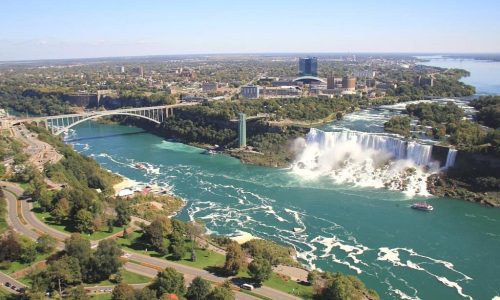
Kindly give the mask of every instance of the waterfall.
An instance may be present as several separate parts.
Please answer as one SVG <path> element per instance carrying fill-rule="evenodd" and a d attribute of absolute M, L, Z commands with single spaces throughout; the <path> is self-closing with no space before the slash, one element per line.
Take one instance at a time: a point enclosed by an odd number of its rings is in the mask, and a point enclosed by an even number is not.
<path fill-rule="evenodd" d="M 455 149 L 449 148 L 445 165 L 444 169 L 447 169 L 454 166 L 457 154 L 458 151 Z"/>
<path fill-rule="evenodd" d="M 394 159 L 406 159 L 410 160 L 416 165 L 421 166 L 425 166 L 430 163 L 432 150 L 432 145 L 423 145 L 413 141 L 407 142 L 395 137 L 371 134 L 347 130 L 334 132 L 326 132 L 312 128 L 306 137 L 307 144 L 310 145 L 316 143 L 320 149 L 327 150 L 345 144 L 353 143 L 357 145 L 362 149 L 368 151 L 368 150 L 382 152 L 389 155 Z"/>
<path fill-rule="evenodd" d="M 418 194 L 423 195 L 428 195 L 427 191 L 426 180 L 429 175 L 428 169 L 434 169 L 435 162 L 431 162 L 432 145 L 426 145 L 413 141 L 408 141 L 392 136 L 372 134 L 347 130 L 331 132 L 326 132 L 312 128 L 301 145 L 301 151 L 292 167 L 292 171 L 307 180 L 323 177 L 329 177 L 338 183 L 347 183 L 366 187 L 387 188 L 397 190 L 402 190 L 412 195 Z"/>

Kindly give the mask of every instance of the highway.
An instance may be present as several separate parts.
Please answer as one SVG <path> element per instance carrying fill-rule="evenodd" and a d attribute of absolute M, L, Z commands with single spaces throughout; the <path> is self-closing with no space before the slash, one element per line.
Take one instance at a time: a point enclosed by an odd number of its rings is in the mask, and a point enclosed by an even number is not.
<path fill-rule="evenodd" d="M 13 194 L 19 196 L 23 194 L 23 190 L 18 186 L 14 184 L 1 181 L 0 185 L 5 186 L 7 203 L 8 219 L 9 224 L 18 232 L 34 239 L 44 233 L 48 234 L 59 240 L 58 246 L 59 250 L 63 248 L 62 240 L 68 237 L 69 234 L 59 231 L 51 227 L 40 221 L 32 211 L 32 204 L 25 200 L 19 200 L 21 204 L 22 217 L 27 224 L 23 224 L 19 218 L 17 211 L 17 199 Z M 138 263 L 127 262 L 124 266 L 126 270 L 144 275 L 150 277 L 155 277 L 159 269 L 163 269 L 167 267 L 171 267 L 184 274 L 187 284 L 195 277 L 200 276 L 207 280 L 217 283 L 222 283 L 229 278 L 217 276 L 205 270 L 195 268 L 158 258 L 151 257 L 146 255 L 125 251 L 124 252 L 130 260 Z M 281 299 L 285 300 L 292 299 L 301 299 L 277 290 L 262 286 L 253 290 L 253 293 L 261 295 L 273 299 Z M 257 298 L 244 293 L 236 292 L 236 299 L 248 300 Z M 104 287 L 87 288 L 88 289 L 98 290 L 105 289 Z M 96 244 L 98 242 L 93 240 L 92 244 Z"/>

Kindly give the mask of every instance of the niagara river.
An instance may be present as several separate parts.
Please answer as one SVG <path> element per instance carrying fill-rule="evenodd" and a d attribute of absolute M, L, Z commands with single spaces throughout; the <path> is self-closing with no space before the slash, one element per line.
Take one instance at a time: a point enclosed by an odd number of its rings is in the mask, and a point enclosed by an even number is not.
<path fill-rule="evenodd" d="M 498 276 L 500 268 L 500 215 L 498 210 L 463 201 L 435 197 L 426 193 L 425 180 L 429 174 L 451 166 L 458 153 L 452 149 L 442 162 L 432 160 L 433 141 L 403 141 L 399 137 L 383 133 L 383 123 L 404 108 L 405 104 L 361 111 L 345 116 L 342 120 L 311 130 L 307 136 L 296 143 L 301 151 L 293 165 L 285 169 L 278 169 L 246 165 L 234 158 L 224 155 L 202 155 L 204 150 L 179 143 L 171 142 L 133 127 L 87 122 L 74 127 L 66 139 L 78 151 L 97 160 L 101 165 L 111 171 L 137 181 L 167 187 L 175 194 L 185 199 L 187 204 L 177 217 L 184 220 L 202 219 L 210 232 L 225 235 L 246 232 L 258 237 L 273 240 L 296 249 L 300 261 L 306 266 L 327 271 L 338 271 L 359 276 L 369 288 L 375 289 L 383 299 L 492 299 L 500 295 L 500 280 Z M 434 212 L 427 213 L 410 209 L 410 205 L 417 201 L 426 201 L 434 206 Z M 145 170 L 134 168 L 136 162 L 148 166 Z M 466 101 L 458 102 L 467 110 Z M 409 167 L 414 171 L 404 174 Z"/>
<path fill-rule="evenodd" d="M 357 275 L 371 288 L 376 289 L 384 299 L 490 299 L 499 294 L 500 281 L 496 275 L 500 267 L 500 232 L 498 211 L 462 201 L 416 195 L 412 197 L 399 191 L 334 182 L 327 175 L 309 181 L 291 169 L 276 169 L 246 165 L 233 158 L 223 155 L 208 156 L 202 154 L 203 150 L 182 144 L 168 141 L 133 127 L 86 122 L 75 127 L 68 141 L 81 153 L 94 158 L 107 169 L 140 182 L 152 183 L 171 188 L 172 192 L 186 199 L 188 203 L 178 217 L 185 220 L 192 218 L 202 219 L 210 231 L 219 234 L 232 234 L 241 231 L 292 246 L 297 250 L 300 261 L 311 267 Z M 424 199 L 435 207 L 435 211 L 429 214 L 409 209 L 412 202 Z M 146 163 L 148 170 L 139 170 L 133 167 L 136 162 Z M 304 231 L 294 232 L 293 228 L 303 228 Z"/>

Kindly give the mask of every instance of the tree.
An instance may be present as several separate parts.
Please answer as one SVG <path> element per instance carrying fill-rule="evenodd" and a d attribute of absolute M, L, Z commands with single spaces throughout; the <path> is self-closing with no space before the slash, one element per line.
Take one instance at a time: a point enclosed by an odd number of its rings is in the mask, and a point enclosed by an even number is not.
<path fill-rule="evenodd" d="M 186 297 L 189 300 L 204 300 L 208 298 L 208 296 L 211 292 L 211 284 L 207 281 L 203 279 L 199 276 L 198 276 L 193 279 L 193 280 L 191 284 L 187 290 Z"/>
<path fill-rule="evenodd" d="M 37 239 L 36 250 L 41 253 L 50 253 L 54 251 L 57 243 L 57 240 L 51 236 L 47 234 L 43 234 Z"/>
<path fill-rule="evenodd" d="M 116 218 L 114 221 L 114 225 L 120 227 L 118 226 L 123 226 L 128 224 L 130 222 L 131 218 L 131 211 L 129 203 L 125 200 L 119 200 L 115 208 L 116 214 Z"/>
<path fill-rule="evenodd" d="M 94 231 L 94 218 L 93 214 L 89 211 L 84 209 L 80 209 L 82 210 L 79 210 L 75 217 L 74 221 L 76 230 L 80 232 L 89 233 L 93 233 Z"/>
<path fill-rule="evenodd" d="M 234 300 L 235 298 L 234 292 L 231 289 L 229 282 L 226 281 L 222 286 L 214 288 L 208 297 L 208 300 Z"/>
<path fill-rule="evenodd" d="M 51 215 L 55 218 L 58 223 L 62 223 L 69 215 L 70 211 L 70 205 L 67 199 L 66 198 L 62 198 L 57 201 L 57 202 L 54 208 L 51 212 Z"/>
<path fill-rule="evenodd" d="M 159 272 L 153 282 L 149 287 L 151 289 L 155 291 L 157 297 L 161 297 L 164 293 L 174 293 L 178 295 L 183 295 L 185 292 L 184 279 L 183 275 L 172 268 L 168 267 L 163 271 Z"/>
<path fill-rule="evenodd" d="M 98 246 L 94 255 L 95 260 L 96 260 L 100 276 L 102 279 L 108 278 L 112 274 L 116 273 L 121 268 L 122 264 L 121 260 L 119 259 L 123 252 L 114 240 L 101 240 L 98 245 Z"/>
<path fill-rule="evenodd" d="M 23 263 L 30 263 L 34 261 L 35 261 L 37 253 L 36 246 L 36 244 L 30 240 L 27 240 L 22 243 L 21 251 L 20 260 Z"/>
<path fill-rule="evenodd" d="M 111 300 L 135 300 L 135 292 L 133 287 L 129 285 L 124 283 L 121 283 L 117 285 L 113 288 Z"/>
<path fill-rule="evenodd" d="M 74 300 L 89 300 L 90 298 L 82 285 L 78 285 L 70 290 L 68 297 L 65 299 Z"/>
<path fill-rule="evenodd" d="M 269 261 L 263 258 L 257 257 L 259 258 L 256 258 L 250 263 L 248 267 L 248 271 L 251 276 L 257 283 L 261 283 L 261 282 L 269 279 L 272 273 L 272 266 Z"/>
<path fill-rule="evenodd" d="M 244 263 L 244 259 L 245 257 L 241 247 L 238 243 L 234 242 L 232 242 L 227 246 L 226 253 L 226 258 L 225 263 L 223 268 L 226 273 L 230 275 L 236 275 Z"/>
<path fill-rule="evenodd" d="M 79 233 L 75 233 L 70 236 L 70 238 L 65 241 L 65 251 L 69 256 L 74 257 L 79 260 L 80 266 L 84 266 L 90 259 L 91 255 L 91 249 L 90 240 L 83 238 Z"/>
<path fill-rule="evenodd" d="M 173 259 L 175 260 L 179 260 L 183 258 L 186 252 L 184 237 L 178 233 L 174 232 L 171 236 L 170 241 L 171 241 L 170 246 L 170 251 Z"/>
<path fill-rule="evenodd" d="M 165 238 L 166 237 L 164 229 L 164 223 L 160 220 L 157 217 L 150 225 L 146 227 L 145 231 L 146 237 L 149 242 L 155 249 L 161 253 L 166 253 L 167 249 L 167 246 Z"/>
<path fill-rule="evenodd" d="M 175 234 L 183 236 L 186 235 L 186 224 L 182 221 L 177 219 L 173 219 L 172 221 L 171 219 L 172 229 L 172 234 Z"/>
<path fill-rule="evenodd" d="M 79 262 L 77 258 L 68 256 L 64 256 L 60 259 L 55 261 L 48 266 L 47 270 L 46 275 L 49 281 L 51 287 L 58 290 L 60 294 L 62 294 L 62 290 L 66 287 L 75 285 L 80 284 L 82 280 L 82 276 Z"/>
<path fill-rule="evenodd" d="M 367 299 L 366 295 L 370 295 L 369 299 L 380 299 L 376 292 L 367 289 L 360 280 L 353 276 L 347 276 L 341 273 L 334 273 L 326 272 L 316 281 L 314 289 L 315 299 L 323 300 L 350 300 Z"/>
<path fill-rule="evenodd" d="M 0 240 L 0 262 L 5 260 L 10 261 L 14 261 L 20 258 L 21 253 L 21 249 L 22 245 L 21 245 L 19 237 L 17 233 L 11 230 Z"/>
<path fill-rule="evenodd" d="M 156 291 L 153 290 L 148 287 L 146 287 L 138 291 L 137 289 L 135 292 L 135 300 L 150 300 L 157 299 L 156 295 Z"/>
<path fill-rule="evenodd" d="M 320 275 L 319 271 L 315 270 L 313 270 L 309 272 L 307 276 L 307 280 L 310 285 L 314 284 L 315 281 Z"/>

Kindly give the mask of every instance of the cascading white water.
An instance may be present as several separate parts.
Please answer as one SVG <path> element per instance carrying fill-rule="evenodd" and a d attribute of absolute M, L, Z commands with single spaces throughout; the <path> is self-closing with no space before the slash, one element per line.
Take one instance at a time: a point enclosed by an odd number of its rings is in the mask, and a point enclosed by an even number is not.
<path fill-rule="evenodd" d="M 445 165 L 445 167 L 443 168 L 447 169 L 454 166 L 458 150 L 451 148 L 449 148 Z"/>
<path fill-rule="evenodd" d="M 420 144 L 416 142 L 410 142 L 394 137 L 347 130 L 332 132 L 326 132 L 312 128 L 308 134 L 295 163 L 292 170 L 306 179 L 311 179 L 328 176 L 338 183 L 350 183 L 360 186 L 395 189 L 404 191 L 411 195 L 428 195 L 426 183 L 426 179 L 430 173 L 428 169 L 432 166 L 431 159 L 432 146 Z"/>

